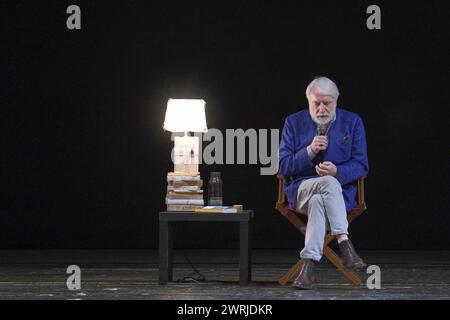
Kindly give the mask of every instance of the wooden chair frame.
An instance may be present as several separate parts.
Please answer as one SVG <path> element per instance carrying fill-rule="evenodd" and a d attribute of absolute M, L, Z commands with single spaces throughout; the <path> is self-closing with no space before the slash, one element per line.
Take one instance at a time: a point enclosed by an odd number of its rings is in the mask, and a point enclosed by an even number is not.
<path fill-rule="evenodd" d="M 275 209 L 286 218 L 304 235 L 305 235 L 307 223 L 300 218 L 301 213 L 297 212 L 289 207 L 287 202 L 286 202 L 284 189 L 285 179 L 282 175 L 277 175 L 279 185 L 278 186 L 278 198 Z M 323 253 L 326 258 L 354 285 L 362 285 L 362 280 L 356 272 L 349 272 L 344 270 L 344 267 L 340 258 L 328 245 L 335 238 L 329 231 L 325 237 Z M 364 177 L 357 180 L 357 205 L 348 213 L 347 217 L 349 224 L 366 209 L 364 190 Z M 296 264 L 292 266 L 290 270 L 277 281 L 281 285 L 285 285 L 295 279 L 301 270 L 301 261 L 299 260 Z"/>

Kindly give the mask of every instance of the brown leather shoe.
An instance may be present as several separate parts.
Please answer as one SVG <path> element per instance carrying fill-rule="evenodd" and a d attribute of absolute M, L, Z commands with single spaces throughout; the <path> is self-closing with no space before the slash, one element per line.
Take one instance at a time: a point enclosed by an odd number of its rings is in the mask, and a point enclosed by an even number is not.
<path fill-rule="evenodd" d="M 311 289 L 315 279 L 314 274 L 314 261 L 309 259 L 302 259 L 303 262 L 302 267 L 299 274 L 292 284 L 293 287 L 300 289 Z"/>
<path fill-rule="evenodd" d="M 345 271 L 354 271 L 367 266 L 364 262 L 358 255 L 353 245 L 349 239 L 341 242 L 339 245 L 341 256 L 341 258 L 343 262 Z"/>

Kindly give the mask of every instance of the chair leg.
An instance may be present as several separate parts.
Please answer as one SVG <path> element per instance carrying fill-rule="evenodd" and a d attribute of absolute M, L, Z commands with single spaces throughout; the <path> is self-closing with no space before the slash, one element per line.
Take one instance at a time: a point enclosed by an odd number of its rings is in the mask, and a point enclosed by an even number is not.
<path fill-rule="evenodd" d="M 278 283 L 283 286 L 290 282 L 292 282 L 297 275 L 299 274 L 301 267 L 303 263 L 300 259 L 295 265 L 293 265 L 287 273 L 278 279 Z"/>
<path fill-rule="evenodd" d="M 344 267 L 340 258 L 332 249 L 328 247 L 328 244 L 336 237 L 330 234 L 332 233 L 328 233 L 325 238 L 324 245 L 324 254 L 330 262 L 332 262 L 340 272 L 342 272 L 345 277 L 353 284 L 358 286 L 361 285 L 362 281 L 358 274 L 355 272 L 349 272 L 344 270 Z"/>
<path fill-rule="evenodd" d="M 359 276 L 356 272 L 349 272 L 344 270 L 344 267 L 342 262 L 340 258 L 332 249 L 325 245 L 324 250 L 324 254 L 328 260 L 334 264 L 339 271 L 342 272 L 345 277 L 353 284 L 358 286 L 362 284 L 361 278 Z"/>
<path fill-rule="evenodd" d="M 335 237 L 328 233 L 325 238 L 324 245 L 324 254 L 329 261 L 348 279 L 351 283 L 358 286 L 362 284 L 362 280 L 356 272 L 349 272 L 344 270 L 344 267 L 340 258 L 332 249 L 327 246 Z M 300 271 L 302 263 L 300 259 L 296 264 L 292 266 L 288 272 L 278 279 L 278 283 L 283 286 L 288 283 L 293 281 Z"/>

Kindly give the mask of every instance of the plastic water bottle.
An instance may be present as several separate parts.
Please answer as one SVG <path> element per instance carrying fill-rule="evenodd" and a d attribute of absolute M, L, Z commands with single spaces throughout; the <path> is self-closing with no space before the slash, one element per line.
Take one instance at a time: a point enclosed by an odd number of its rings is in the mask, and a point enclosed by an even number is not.
<path fill-rule="evenodd" d="M 223 204 L 222 183 L 221 176 L 220 172 L 211 172 L 210 175 L 210 179 L 208 185 L 208 205 L 211 206 L 222 206 Z"/>

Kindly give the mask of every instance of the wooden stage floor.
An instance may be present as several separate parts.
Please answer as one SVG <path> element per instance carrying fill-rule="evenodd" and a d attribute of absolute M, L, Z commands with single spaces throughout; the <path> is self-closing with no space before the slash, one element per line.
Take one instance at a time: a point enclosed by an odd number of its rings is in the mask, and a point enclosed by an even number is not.
<path fill-rule="evenodd" d="M 378 265 L 381 269 L 381 290 L 369 290 L 366 286 L 354 287 L 328 262 L 319 263 L 316 268 L 316 283 L 313 290 L 305 291 L 296 290 L 289 286 L 280 286 L 276 281 L 297 259 L 297 250 L 253 250 L 253 281 L 247 286 L 239 286 L 238 281 L 238 252 L 234 250 L 174 250 L 174 280 L 182 278 L 193 272 L 188 260 L 205 276 L 206 282 L 170 283 L 164 286 L 158 285 L 158 250 L 0 250 L 0 299 L 22 299 L 26 300 L 53 299 L 62 300 L 71 299 L 94 300 L 104 299 L 109 300 L 114 299 L 135 300 L 139 299 L 192 300 L 200 299 L 229 300 L 257 300 L 322 299 L 326 300 L 347 299 L 450 299 L 450 251 L 360 251 L 360 255 L 370 264 Z M 68 266 L 75 264 L 81 268 L 81 289 L 76 291 L 68 291 L 66 284 L 67 277 L 66 270 Z M 365 284 L 368 274 L 361 272 Z"/>

